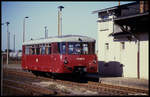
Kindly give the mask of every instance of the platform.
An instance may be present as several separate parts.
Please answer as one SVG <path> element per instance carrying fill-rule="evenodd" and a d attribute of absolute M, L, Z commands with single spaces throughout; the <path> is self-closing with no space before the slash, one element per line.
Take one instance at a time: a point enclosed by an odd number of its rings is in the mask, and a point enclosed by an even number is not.
<path fill-rule="evenodd" d="M 99 80 L 99 82 L 108 84 L 122 86 L 134 88 L 137 88 L 149 90 L 149 80 L 145 79 L 130 78 L 124 77 L 100 77 Z"/>

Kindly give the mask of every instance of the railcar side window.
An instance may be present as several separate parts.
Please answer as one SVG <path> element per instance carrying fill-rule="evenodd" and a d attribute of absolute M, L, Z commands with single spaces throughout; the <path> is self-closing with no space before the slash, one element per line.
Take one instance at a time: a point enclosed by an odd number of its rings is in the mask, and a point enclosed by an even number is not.
<path fill-rule="evenodd" d="M 29 55 L 29 47 L 27 46 L 25 46 L 25 54 L 28 55 Z"/>
<path fill-rule="evenodd" d="M 73 52 L 73 46 L 74 48 L 73 44 L 69 43 L 69 54 L 72 54 Z"/>
<path fill-rule="evenodd" d="M 41 56 L 42 52 L 42 46 L 43 45 L 39 44 L 40 51 L 39 53 Z"/>
<path fill-rule="evenodd" d="M 29 48 L 29 54 L 32 55 L 32 48 Z"/>
<path fill-rule="evenodd" d="M 35 53 L 35 48 L 32 48 L 32 55 L 36 54 Z"/>
<path fill-rule="evenodd" d="M 82 52 L 82 48 L 81 43 L 69 43 L 69 54 L 81 54 Z"/>
<path fill-rule="evenodd" d="M 29 53 L 30 55 L 34 55 L 35 53 L 35 52 L 33 47 L 29 49 Z"/>
<path fill-rule="evenodd" d="M 66 54 L 66 44 L 64 43 L 58 43 L 59 45 L 59 52 L 62 54 Z"/>
<path fill-rule="evenodd" d="M 66 45 L 64 44 L 62 44 L 62 53 L 65 54 L 66 52 Z"/>
<path fill-rule="evenodd" d="M 48 54 L 51 54 L 51 47 L 48 47 Z"/>
<path fill-rule="evenodd" d="M 45 54 L 49 55 L 48 54 L 48 45 L 46 45 L 45 50 Z"/>
<path fill-rule="evenodd" d="M 51 44 L 45 44 L 47 45 L 43 44 L 36 44 L 38 45 L 26 46 L 25 47 L 25 54 L 28 55 L 41 55 L 42 53 L 42 55 L 46 54 L 48 54 L 46 55 L 51 54 Z"/>
<path fill-rule="evenodd" d="M 51 44 L 49 44 L 48 47 L 48 54 L 51 54 Z"/>
<path fill-rule="evenodd" d="M 51 44 L 46 44 L 45 51 L 47 55 L 50 54 L 51 54 Z"/>
<path fill-rule="evenodd" d="M 87 43 L 83 43 L 83 54 L 88 54 L 89 53 L 88 48 L 88 44 Z"/>
<path fill-rule="evenodd" d="M 71 43 L 68 43 L 68 49 L 69 49 L 68 53 L 71 54 L 94 54 L 95 52 L 95 43 L 93 42 L 88 42 L 86 43 L 87 42 L 83 43 L 79 42 L 81 43 L 75 42 Z"/>
<path fill-rule="evenodd" d="M 45 47 L 44 45 L 41 49 L 41 54 L 44 55 L 45 53 Z"/>
<path fill-rule="evenodd" d="M 74 53 L 77 54 L 82 54 L 82 48 L 81 43 L 77 43 L 73 46 L 76 47 L 74 49 Z"/>
<path fill-rule="evenodd" d="M 36 54 L 39 55 L 40 53 L 40 48 L 38 46 L 36 49 Z"/>

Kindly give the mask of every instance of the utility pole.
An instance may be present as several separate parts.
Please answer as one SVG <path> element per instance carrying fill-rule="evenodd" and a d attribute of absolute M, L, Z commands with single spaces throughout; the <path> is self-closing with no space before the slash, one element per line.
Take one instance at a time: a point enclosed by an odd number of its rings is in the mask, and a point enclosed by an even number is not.
<path fill-rule="evenodd" d="M 15 51 L 15 33 L 14 35 L 14 53 Z"/>
<path fill-rule="evenodd" d="M 1 68 L 1 96 L 3 96 L 3 55 L 2 55 Z"/>
<path fill-rule="evenodd" d="M 30 17 L 24 17 L 23 24 L 23 42 L 25 42 L 25 19 Z"/>
<path fill-rule="evenodd" d="M 62 6 L 58 6 L 58 10 L 59 8 L 58 13 L 58 36 L 62 36 L 62 8 L 65 8 Z"/>
<path fill-rule="evenodd" d="M 9 51 L 8 48 L 9 50 L 9 29 L 8 31 L 9 27 L 8 29 L 9 26 L 7 26 L 11 23 L 7 22 L 6 21 L 7 29 L 7 66 L 8 64 Z"/>
<path fill-rule="evenodd" d="M 45 40 L 47 37 L 47 26 L 45 26 Z"/>
<path fill-rule="evenodd" d="M 8 51 L 10 50 L 10 32 L 8 32 Z M 8 53 L 8 57 L 9 57 L 9 53 Z"/>
<path fill-rule="evenodd" d="M 46 32 L 47 35 L 47 39 L 48 37 L 48 28 L 46 31 L 47 33 Z"/>

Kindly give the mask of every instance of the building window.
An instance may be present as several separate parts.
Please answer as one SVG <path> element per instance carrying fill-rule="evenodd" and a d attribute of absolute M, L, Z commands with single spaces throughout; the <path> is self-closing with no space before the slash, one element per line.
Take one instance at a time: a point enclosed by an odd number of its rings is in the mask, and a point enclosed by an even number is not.
<path fill-rule="evenodd" d="M 125 42 L 121 42 L 121 46 L 124 51 L 125 48 Z"/>
<path fill-rule="evenodd" d="M 107 50 L 109 50 L 109 43 L 105 43 L 106 49 Z"/>

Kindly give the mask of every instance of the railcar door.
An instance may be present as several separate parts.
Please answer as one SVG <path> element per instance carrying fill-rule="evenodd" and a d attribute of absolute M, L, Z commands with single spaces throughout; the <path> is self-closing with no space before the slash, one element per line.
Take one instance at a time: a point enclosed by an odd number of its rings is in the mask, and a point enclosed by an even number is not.
<path fill-rule="evenodd" d="M 51 62 L 52 72 L 55 73 L 57 72 L 57 68 L 59 68 L 59 64 L 60 60 L 59 61 L 59 56 L 58 43 L 52 43 L 51 45 L 52 51 L 51 58 Z"/>
<path fill-rule="evenodd" d="M 41 44 L 39 50 L 36 50 L 40 53 L 38 53 L 39 57 L 38 56 L 39 60 L 39 64 L 38 64 L 41 70 L 41 71 L 50 72 L 52 71 L 51 60 L 51 44 Z"/>

